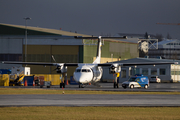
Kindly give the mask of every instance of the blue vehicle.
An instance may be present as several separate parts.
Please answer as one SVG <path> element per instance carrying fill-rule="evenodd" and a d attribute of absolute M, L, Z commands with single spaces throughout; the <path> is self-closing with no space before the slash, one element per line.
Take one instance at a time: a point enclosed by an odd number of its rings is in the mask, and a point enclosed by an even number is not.
<path fill-rule="evenodd" d="M 11 74 L 11 70 L 9 69 L 0 69 L 0 74 Z"/>
<path fill-rule="evenodd" d="M 143 88 L 147 89 L 149 86 L 149 80 L 147 76 L 140 75 L 136 75 L 134 76 L 129 79 L 129 80 L 122 83 L 122 86 L 124 89 L 128 87 L 132 89 L 136 87 L 139 88 L 143 87 Z"/>

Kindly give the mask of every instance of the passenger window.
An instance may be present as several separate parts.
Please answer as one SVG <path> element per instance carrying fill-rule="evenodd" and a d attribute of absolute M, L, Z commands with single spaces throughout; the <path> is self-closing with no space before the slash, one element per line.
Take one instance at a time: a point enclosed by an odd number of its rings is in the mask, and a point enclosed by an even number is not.
<path fill-rule="evenodd" d="M 137 77 L 136 82 L 139 82 L 141 80 L 138 78 Z"/>

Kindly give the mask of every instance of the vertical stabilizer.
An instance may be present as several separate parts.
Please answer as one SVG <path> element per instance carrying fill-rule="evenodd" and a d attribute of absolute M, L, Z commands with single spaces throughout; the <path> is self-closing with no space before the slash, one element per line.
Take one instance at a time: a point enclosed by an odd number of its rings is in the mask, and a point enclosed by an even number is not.
<path fill-rule="evenodd" d="M 76 36 L 73 38 L 80 39 L 98 39 L 97 53 L 96 58 L 96 59 L 93 63 L 93 64 L 97 64 L 100 63 L 101 59 L 101 53 L 102 41 L 100 40 L 105 39 L 126 39 L 127 37 L 126 36 L 120 37 L 100 37 L 102 36 L 96 37 L 80 37 Z"/>
<path fill-rule="evenodd" d="M 101 40 L 101 36 L 99 36 L 98 41 L 97 51 L 96 60 L 92 63 L 96 64 L 100 63 L 101 59 L 101 49 L 102 45 Z"/>

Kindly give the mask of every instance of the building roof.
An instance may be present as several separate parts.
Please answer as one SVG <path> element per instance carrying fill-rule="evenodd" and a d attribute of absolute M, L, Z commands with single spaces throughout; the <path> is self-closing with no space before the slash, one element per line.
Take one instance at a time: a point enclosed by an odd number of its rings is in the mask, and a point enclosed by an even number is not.
<path fill-rule="evenodd" d="M 28 33 L 30 31 L 38 32 L 39 35 L 39 31 L 42 35 L 42 33 L 44 34 L 51 35 L 55 35 L 70 36 L 79 36 L 88 37 L 91 35 L 88 35 L 76 33 L 66 31 L 53 29 L 43 28 L 37 27 L 27 26 Z M 9 34 L 7 33 L 6 32 L 6 31 L 11 33 L 12 32 L 5 30 L 7 29 L 3 29 L 3 27 L 7 27 L 14 28 L 21 30 L 23 30 L 23 32 L 21 33 L 25 34 L 24 32 L 25 26 L 20 25 L 16 25 L 8 24 L 0 23 L 0 33 L 5 34 Z M 15 33 L 18 31 L 12 31 Z M 35 35 L 34 33 L 33 35 Z"/>
<path fill-rule="evenodd" d="M 158 42 L 159 45 L 163 45 L 169 43 L 173 43 L 177 41 L 180 41 L 180 40 L 174 39 L 168 39 Z"/>
<path fill-rule="evenodd" d="M 180 60 L 164 59 L 150 58 L 135 58 L 131 59 L 118 61 L 114 62 L 117 63 L 137 63 L 148 62 L 152 63 L 153 62 L 176 62 L 180 63 Z"/>
<path fill-rule="evenodd" d="M 51 36 L 51 37 L 55 35 L 62 36 L 76 36 L 89 37 L 93 37 L 90 35 L 81 34 L 77 33 L 71 32 L 60 30 L 55 29 L 43 28 L 37 27 L 27 26 L 28 33 L 28 37 L 33 36 L 33 35 L 37 37 L 37 35 L 42 37 L 43 36 Z M 25 34 L 25 28 L 26 30 L 25 26 L 21 25 L 17 25 L 9 24 L 0 23 L 0 33 L 1 37 L 4 36 L 8 35 L 9 37 L 9 35 L 14 36 L 12 35 L 19 36 L 17 35 L 21 36 Z M 137 40 L 133 38 L 129 38 L 127 39 L 108 39 L 105 41 L 112 41 L 116 42 L 125 43 L 138 44 Z"/>
<path fill-rule="evenodd" d="M 141 34 L 129 33 L 117 33 L 117 35 L 122 36 L 126 36 L 132 38 L 141 38 L 142 39 L 143 38 L 144 39 L 145 34 Z M 155 38 L 155 35 L 151 34 L 147 34 L 150 36 L 148 37 Z"/>

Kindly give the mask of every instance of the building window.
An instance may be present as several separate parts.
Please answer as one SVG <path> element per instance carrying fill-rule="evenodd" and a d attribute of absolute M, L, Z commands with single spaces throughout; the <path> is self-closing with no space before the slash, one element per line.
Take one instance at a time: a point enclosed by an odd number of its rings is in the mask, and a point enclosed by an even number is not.
<path fill-rule="evenodd" d="M 142 74 L 144 75 L 148 75 L 148 69 L 142 69 Z"/>
<path fill-rule="evenodd" d="M 136 74 L 140 74 L 140 68 L 132 68 L 130 72 L 130 75 L 133 76 Z"/>
<path fill-rule="evenodd" d="M 121 73 L 121 78 L 126 78 L 126 70 L 122 70 Z"/>
<path fill-rule="evenodd" d="M 140 68 L 136 68 L 134 69 L 135 73 L 136 74 L 140 74 Z"/>
<path fill-rule="evenodd" d="M 166 69 L 160 68 L 160 75 L 166 75 Z"/>
<path fill-rule="evenodd" d="M 171 75 L 180 75 L 180 71 L 177 71 L 173 70 L 172 72 L 171 70 Z"/>
<path fill-rule="evenodd" d="M 151 69 L 151 75 L 157 75 L 157 69 Z"/>

